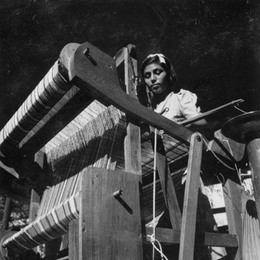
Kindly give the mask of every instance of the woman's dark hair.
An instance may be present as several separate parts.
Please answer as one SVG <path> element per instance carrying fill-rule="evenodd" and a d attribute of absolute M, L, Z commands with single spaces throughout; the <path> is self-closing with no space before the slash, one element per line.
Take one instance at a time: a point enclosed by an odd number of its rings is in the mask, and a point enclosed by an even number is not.
<path fill-rule="evenodd" d="M 144 71 L 146 67 L 147 66 L 153 63 L 157 63 L 161 65 L 162 67 L 166 72 L 168 78 L 169 84 L 169 86 L 174 93 L 179 93 L 180 89 L 177 83 L 177 78 L 176 73 L 173 67 L 173 66 L 168 58 L 162 54 L 158 53 L 154 54 L 151 54 L 147 56 L 141 64 L 140 70 L 141 74 L 142 83 L 137 87 L 137 91 L 138 97 L 142 105 L 148 105 L 153 103 L 153 94 L 148 91 L 144 82 Z"/>

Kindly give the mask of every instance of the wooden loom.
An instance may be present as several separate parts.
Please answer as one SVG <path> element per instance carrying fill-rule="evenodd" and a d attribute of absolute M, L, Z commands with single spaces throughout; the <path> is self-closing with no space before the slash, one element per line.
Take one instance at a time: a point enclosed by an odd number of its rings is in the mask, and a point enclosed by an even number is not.
<path fill-rule="evenodd" d="M 122 49 L 114 59 L 104 53 L 89 43 L 82 44 L 68 44 L 62 51 L 59 59 L 0 133 L 0 149 L 4 156 L 12 154 L 33 154 L 39 150 L 68 123 L 96 98 L 105 105 L 111 104 L 127 115 L 127 126 L 124 147 L 125 170 L 105 169 L 98 167 L 87 167 L 79 173 L 46 190 L 43 195 L 36 218 L 25 228 L 11 236 L 9 235 L 2 240 L 2 246 L 7 254 L 11 257 L 10 251 L 19 254 L 37 246 L 69 233 L 69 243 L 68 256 L 69 260 L 84 259 L 143 259 L 143 243 L 150 240 L 149 236 L 152 232 L 152 228 L 144 228 L 141 220 L 140 187 L 142 190 L 141 136 L 139 122 L 164 131 L 171 141 L 184 143 L 189 148 L 182 153 L 189 153 L 187 176 L 183 210 L 181 215 L 167 163 L 166 157 L 165 142 L 158 137 L 158 149 L 156 155 L 158 171 L 166 205 L 169 211 L 172 229 L 156 229 L 156 239 L 163 243 L 180 244 L 179 260 L 189 260 L 193 259 L 195 241 L 195 228 L 201 159 L 203 150 L 203 136 L 199 133 L 193 133 L 187 129 L 141 106 L 136 98 L 134 89 L 137 72 L 136 60 L 131 54 L 133 50 L 132 45 Z M 206 233 L 202 242 L 208 246 L 221 246 L 238 248 L 239 244 L 236 237 L 237 232 L 236 228 L 231 228 L 229 234 Z M 126 92 L 120 87 L 117 68 L 124 61 L 124 73 Z M 79 103 L 76 109 L 70 109 L 71 104 Z M 231 209 L 230 219 L 235 219 Z M 85 102 L 77 102 L 82 100 L 82 95 Z M 240 257 L 238 252 L 236 259 Z"/>

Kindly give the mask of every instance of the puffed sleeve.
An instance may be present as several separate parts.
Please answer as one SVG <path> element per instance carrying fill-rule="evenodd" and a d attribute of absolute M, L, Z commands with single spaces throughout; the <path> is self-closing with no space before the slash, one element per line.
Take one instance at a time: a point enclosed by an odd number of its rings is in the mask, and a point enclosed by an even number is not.
<path fill-rule="evenodd" d="M 188 119 L 196 116 L 200 114 L 200 108 L 196 106 L 197 100 L 197 95 L 187 90 L 183 90 L 183 89 L 178 93 L 178 97 L 180 104 L 180 108 L 181 112 L 186 119 Z"/>

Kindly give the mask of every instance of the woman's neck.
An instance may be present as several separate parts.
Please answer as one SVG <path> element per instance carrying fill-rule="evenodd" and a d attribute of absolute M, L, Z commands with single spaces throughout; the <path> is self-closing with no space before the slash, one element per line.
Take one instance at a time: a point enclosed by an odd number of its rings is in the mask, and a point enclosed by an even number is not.
<path fill-rule="evenodd" d="M 154 108 L 163 101 L 164 101 L 169 94 L 170 93 L 173 91 L 169 88 L 167 89 L 162 93 L 155 95 L 154 95 L 152 103 L 153 103 L 153 106 Z"/>

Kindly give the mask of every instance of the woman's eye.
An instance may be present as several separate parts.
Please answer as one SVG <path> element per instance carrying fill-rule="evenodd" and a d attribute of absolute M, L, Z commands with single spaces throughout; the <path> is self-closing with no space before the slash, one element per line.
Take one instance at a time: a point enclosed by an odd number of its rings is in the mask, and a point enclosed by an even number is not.
<path fill-rule="evenodd" d="M 160 75 L 163 71 L 159 69 L 158 69 L 154 71 L 155 74 Z"/>
<path fill-rule="evenodd" d="M 148 79 L 149 77 L 150 79 L 151 74 L 150 73 L 146 73 L 145 75 L 144 73 L 144 77 Z"/>

